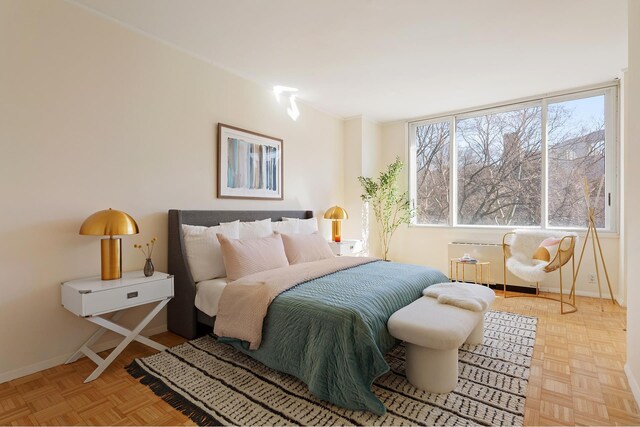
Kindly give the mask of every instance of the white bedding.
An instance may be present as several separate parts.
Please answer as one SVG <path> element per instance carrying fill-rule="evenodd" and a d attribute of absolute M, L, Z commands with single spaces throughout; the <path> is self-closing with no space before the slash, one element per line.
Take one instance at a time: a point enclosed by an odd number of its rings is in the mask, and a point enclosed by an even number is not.
<path fill-rule="evenodd" d="M 196 290 L 195 305 L 199 310 L 212 317 L 217 316 L 219 300 L 228 282 L 226 277 L 203 281 L 196 284 Z"/>

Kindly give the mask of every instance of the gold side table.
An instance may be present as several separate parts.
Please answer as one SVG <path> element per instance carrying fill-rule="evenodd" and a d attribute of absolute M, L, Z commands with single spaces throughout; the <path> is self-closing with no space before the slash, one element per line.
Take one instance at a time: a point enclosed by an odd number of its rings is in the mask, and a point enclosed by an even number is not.
<path fill-rule="evenodd" d="M 487 271 L 486 276 L 487 278 L 486 285 L 489 286 L 491 282 L 490 279 L 490 261 L 479 261 L 475 263 L 465 262 L 461 261 L 456 258 L 450 259 L 449 277 L 451 281 L 459 282 L 460 270 L 460 265 L 462 268 L 462 282 L 465 282 L 465 266 L 470 265 L 474 266 L 474 277 L 473 284 L 486 284 L 483 282 L 485 266 Z M 455 267 L 455 281 L 453 276 L 454 265 Z"/>

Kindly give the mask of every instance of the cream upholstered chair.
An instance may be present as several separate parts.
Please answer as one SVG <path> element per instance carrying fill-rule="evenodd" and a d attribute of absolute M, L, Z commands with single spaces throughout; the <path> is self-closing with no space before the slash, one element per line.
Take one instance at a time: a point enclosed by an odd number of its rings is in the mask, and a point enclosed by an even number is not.
<path fill-rule="evenodd" d="M 561 314 L 571 313 L 577 311 L 575 303 L 575 268 L 574 251 L 578 234 L 559 231 L 521 229 L 506 233 L 502 242 L 504 263 L 503 267 L 504 279 L 503 289 L 505 298 L 518 296 L 523 297 L 531 295 L 507 295 L 507 270 L 524 281 L 537 283 L 535 297 L 548 299 L 560 302 L 560 308 Z M 539 282 L 543 280 L 546 275 L 557 270 L 559 273 L 560 299 L 539 295 Z M 571 260 L 572 274 L 572 285 L 568 298 L 569 302 L 564 300 L 562 267 Z M 550 252 L 540 245 L 548 241 L 557 241 L 557 249 Z M 570 310 L 565 310 L 565 305 L 571 306 Z"/>

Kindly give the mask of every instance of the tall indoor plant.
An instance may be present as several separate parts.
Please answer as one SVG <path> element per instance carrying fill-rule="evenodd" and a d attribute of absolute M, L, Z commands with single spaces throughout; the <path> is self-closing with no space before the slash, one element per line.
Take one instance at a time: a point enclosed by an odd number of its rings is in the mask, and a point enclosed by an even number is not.
<path fill-rule="evenodd" d="M 387 170 L 380 173 L 377 180 L 359 175 L 358 179 L 364 191 L 361 197 L 364 202 L 370 203 L 376 219 L 384 260 L 388 260 L 388 253 L 391 239 L 397 228 L 402 224 L 409 223 L 413 213 L 408 196 L 408 192 L 400 192 L 398 181 L 399 176 L 404 166 L 403 163 L 398 156 L 395 161 L 387 166 Z"/>

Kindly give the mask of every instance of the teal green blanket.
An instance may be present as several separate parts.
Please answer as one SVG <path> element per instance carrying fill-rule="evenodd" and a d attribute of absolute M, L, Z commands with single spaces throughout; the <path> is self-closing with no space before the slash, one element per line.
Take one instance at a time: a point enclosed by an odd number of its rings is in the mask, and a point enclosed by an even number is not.
<path fill-rule="evenodd" d="M 388 319 L 394 312 L 421 297 L 424 287 L 449 280 L 439 271 L 426 267 L 379 261 L 344 270 L 300 284 L 279 295 L 271 304 L 264 322 L 262 343 L 257 351 L 248 350 L 248 343 L 224 339 L 240 350 L 273 369 L 293 375 L 306 383 L 313 394 L 322 399 L 350 409 L 359 410 L 368 410 L 376 414 L 383 414 L 386 408 L 370 389 L 374 379 L 388 371 L 389 367 L 383 357 L 397 342 L 389 333 L 386 326 Z"/>

